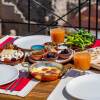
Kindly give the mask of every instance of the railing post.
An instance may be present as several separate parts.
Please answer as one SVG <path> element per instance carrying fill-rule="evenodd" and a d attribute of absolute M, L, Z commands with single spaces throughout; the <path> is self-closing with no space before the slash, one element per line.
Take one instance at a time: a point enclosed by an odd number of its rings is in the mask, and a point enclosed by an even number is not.
<path fill-rule="evenodd" d="M 30 34 L 30 25 L 31 27 L 30 20 L 30 0 L 28 0 L 28 31 Z"/>
<path fill-rule="evenodd" d="M 78 0 L 79 12 L 79 28 L 81 28 L 81 0 Z"/>
<path fill-rule="evenodd" d="M 100 0 L 96 0 L 96 40 L 98 37 L 98 1 Z"/>
<path fill-rule="evenodd" d="M 89 6 L 88 19 L 88 33 L 90 31 L 91 27 L 91 0 L 89 0 Z"/>

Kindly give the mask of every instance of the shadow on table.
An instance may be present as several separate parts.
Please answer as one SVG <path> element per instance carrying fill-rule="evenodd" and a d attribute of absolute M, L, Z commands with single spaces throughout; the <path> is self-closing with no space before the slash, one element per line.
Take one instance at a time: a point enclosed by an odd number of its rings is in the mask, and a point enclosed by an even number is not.
<path fill-rule="evenodd" d="M 71 71 L 65 73 L 62 78 L 63 79 L 67 77 L 73 77 L 73 78 L 83 75 L 80 71 L 73 69 L 69 70 Z"/>
<path fill-rule="evenodd" d="M 67 99 L 65 100 L 80 100 L 82 99 L 78 99 L 74 98 L 68 94 L 65 88 L 63 88 L 62 92 L 63 96 Z"/>
<path fill-rule="evenodd" d="M 68 71 L 70 72 L 65 73 L 65 75 L 61 78 L 63 79 L 67 77 L 73 77 L 74 78 L 82 75 L 82 73 L 80 71 L 72 69 L 73 70 Z M 68 91 L 67 93 L 65 86 L 62 91 L 63 96 L 67 99 L 65 100 L 80 100 L 82 99 L 78 99 L 74 98 L 68 94 Z"/>

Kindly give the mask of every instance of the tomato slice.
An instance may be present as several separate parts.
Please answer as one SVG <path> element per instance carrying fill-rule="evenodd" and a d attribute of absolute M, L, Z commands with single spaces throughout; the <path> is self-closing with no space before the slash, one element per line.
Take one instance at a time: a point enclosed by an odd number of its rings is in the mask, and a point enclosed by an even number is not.
<path fill-rule="evenodd" d="M 43 68 L 42 71 L 47 71 L 49 69 L 47 68 Z"/>

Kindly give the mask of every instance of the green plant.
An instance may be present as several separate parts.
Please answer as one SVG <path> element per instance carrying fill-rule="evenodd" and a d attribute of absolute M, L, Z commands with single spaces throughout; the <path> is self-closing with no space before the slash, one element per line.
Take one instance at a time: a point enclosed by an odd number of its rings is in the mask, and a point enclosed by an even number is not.
<path fill-rule="evenodd" d="M 95 39 L 92 33 L 90 32 L 85 31 L 84 29 L 80 29 L 78 32 L 69 34 L 69 35 L 65 37 L 65 44 L 67 44 L 71 46 L 77 46 L 83 50 L 86 48 L 84 47 L 90 46 L 92 43 L 93 45 L 93 43 Z"/>

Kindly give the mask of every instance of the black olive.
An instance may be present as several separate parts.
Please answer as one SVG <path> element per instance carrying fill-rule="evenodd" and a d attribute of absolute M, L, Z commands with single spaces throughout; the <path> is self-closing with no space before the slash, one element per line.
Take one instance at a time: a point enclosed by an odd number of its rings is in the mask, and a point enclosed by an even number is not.
<path fill-rule="evenodd" d="M 51 53 L 48 53 L 47 56 L 47 58 L 55 58 L 55 54 Z"/>
<path fill-rule="evenodd" d="M 66 49 L 65 49 L 61 51 L 61 54 L 68 54 L 70 52 Z"/>
<path fill-rule="evenodd" d="M 12 58 L 11 61 L 16 61 L 16 58 Z"/>

